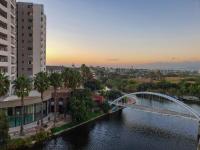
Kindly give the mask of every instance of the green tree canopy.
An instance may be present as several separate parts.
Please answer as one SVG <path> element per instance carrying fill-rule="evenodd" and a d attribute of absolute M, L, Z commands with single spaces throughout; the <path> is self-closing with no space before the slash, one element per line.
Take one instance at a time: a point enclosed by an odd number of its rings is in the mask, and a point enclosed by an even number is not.
<path fill-rule="evenodd" d="M 114 100 L 122 96 L 122 93 L 120 91 L 116 90 L 111 90 L 106 93 L 106 97 L 110 100 Z"/>
<path fill-rule="evenodd" d="M 89 67 L 88 67 L 84 64 L 82 64 L 80 69 L 81 71 L 81 73 L 83 80 L 84 83 L 91 79 L 92 78 L 92 74 Z"/>
<path fill-rule="evenodd" d="M 56 72 L 55 72 L 51 74 L 50 75 L 49 77 L 50 85 L 54 87 L 54 89 L 58 89 L 57 88 L 62 86 L 62 78 L 61 74 L 60 74 Z"/>
<path fill-rule="evenodd" d="M 99 80 L 94 79 L 92 80 L 87 81 L 84 83 L 84 87 L 90 89 L 92 91 L 100 90 L 104 87 L 103 86 Z"/>
<path fill-rule="evenodd" d="M 0 97 L 6 95 L 9 89 L 10 83 L 9 78 L 8 80 L 8 76 L 6 76 L 2 73 L 0 73 Z"/>
<path fill-rule="evenodd" d="M 78 122 L 86 120 L 88 118 L 88 114 L 91 110 L 93 107 L 93 102 L 91 98 L 91 92 L 89 90 L 81 89 L 76 89 L 78 90 L 74 90 L 71 95 L 70 102 L 70 111 L 72 115 L 72 119 L 76 122 Z"/>
<path fill-rule="evenodd" d="M 43 72 L 39 72 L 38 75 L 37 73 L 34 79 L 34 88 L 39 92 L 42 94 L 47 90 L 48 90 L 48 89 L 50 85 L 49 77 L 48 77 L 47 73 Z"/>
<path fill-rule="evenodd" d="M 43 110 L 43 98 L 44 98 L 43 95 L 46 90 L 48 90 L 48 89 L 50 85 L 50 83 L 47 73 L 43 72 L 39 72 L 38 75 L 37 73 L 34 79 L 34 86 L 37 91 L 41 93 L 41 103 L 42 101 L 41 106 L 42 110 Z M 41 110 L 42 115 L 41 113 L 41 125 L 43 125 L 43 118 L 44 114 L 43 116 L 43 111 L 42 111 Z"/>
<path fill-rule="evenodd" d="M 31 92 L 32 86 L 32 82 L 28 77 L 24 76 L 22 76 L 18 77 L 15 81 L 14 79 L 13 86 L 15 90 L 15 92 L 18 97 L 22 97 L 23 98 L 29 95 L 30 90 Z"/>
<path fill-rule="evenodd" d="M 25 76 L 21 76 L 19 77 L 15 80 L 14 80 L 13 84 L 15 85 L 13 87 L 15 88 L 15 92 L 18 97 L 21 97 L 21 109 L 22 107 L 21 114 L 21 124 L 20 133 L 21 135 L 25 134 L 23 133 L 24 117 L 24 97 L 28 96 L 30 91 L 31 91 L 32 87 L 32 83 L 31 85 L 32 81 L 27 77 Z"/>

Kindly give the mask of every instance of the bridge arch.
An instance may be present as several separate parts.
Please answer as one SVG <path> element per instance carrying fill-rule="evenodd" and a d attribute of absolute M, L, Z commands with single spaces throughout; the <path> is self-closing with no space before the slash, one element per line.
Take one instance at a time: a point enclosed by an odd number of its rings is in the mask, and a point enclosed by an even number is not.
<path fill-rule="evenodd" d="M 126 94 L 116 99 L 109 104 L 111 105 L 120 106 L 124 106 L 117 103 L 125 97 L 131 96 L 137 98 L 137 95 L 141 94 L 141 95 L 145 94 L 143 95 L 148 95 L 157 96 L 162 98 L 166 98 L 165 99 L 175 103 L 179 105 L 180 106 L 185 109 L 192 114 L 193 114 L 198 121 L 199 123 L 200 121 L 200 116 L 198 112 L 186 104 L 182 102 L 175 98 L 168 95 L 163 94 L 159 93 L 151 92 L 136 92 L 134 93 Z"/>

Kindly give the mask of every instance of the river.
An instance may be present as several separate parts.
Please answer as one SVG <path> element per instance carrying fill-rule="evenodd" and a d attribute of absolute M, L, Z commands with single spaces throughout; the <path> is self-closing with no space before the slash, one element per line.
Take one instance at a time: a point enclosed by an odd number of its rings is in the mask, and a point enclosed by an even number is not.
<path fill-rule="evenodd" d="M 123 111 L 103 118 L 99 120 L 82 127 L 80 127 L 68 133 L 63 134 L 60 136 L 45 142 L 41 145 L 35 146 L 34 149 L 41 150 L 196 150 L 197 122 L 191 119 L 183 118 L 185 117 L 168 116 L 160 114 L 145 112 L 137 110 L 130 108 L 124 108 Z M 156 101 L 153 106 L 161 106 L 165 108 L 174 108 L 173 104 L 169 103 L 165 103 Z M 200 112 L 200 106 L 196 104 L 190 104 L 193 108 Z M 147 104 L 149 103 L 145 102 L 143 103 Z M 152 102 L 148 104 L 151 104 L 152 106 Z"/>

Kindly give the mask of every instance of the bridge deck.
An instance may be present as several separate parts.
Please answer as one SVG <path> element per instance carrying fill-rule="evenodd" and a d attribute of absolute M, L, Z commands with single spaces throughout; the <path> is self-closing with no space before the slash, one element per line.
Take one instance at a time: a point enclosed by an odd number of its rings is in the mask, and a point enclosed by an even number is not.
<path fill-rule="evenodd" d="M 131 105 L 127 106 L 135 109 L 140 110 L 147 112 L 157 113 L 167 115 L 176 116 L 180 116 L 193 119 L 197 120 L 196 119 L 194 115 L 192 115 L 183 113 L 170 110 L 165 109 L 161 109 L 149 107 L 148 106 L 133 104 L 135 105 Z M 124 107 L 126 107 L 125 105 Z"/>

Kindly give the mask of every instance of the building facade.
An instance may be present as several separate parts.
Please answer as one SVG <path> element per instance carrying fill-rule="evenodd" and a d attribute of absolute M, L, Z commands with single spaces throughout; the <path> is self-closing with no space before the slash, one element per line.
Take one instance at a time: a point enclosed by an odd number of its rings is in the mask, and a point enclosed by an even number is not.
<path fill-rule="evenodd" d="M 16 10 L 16 1 L 14 0 L 0 0 L 0 72 L 2 72 L 6 74 L 12 82 L 16 77 L 16 53 Z"/>
<path fill-rule="evenodd" d="M 28 3 L 22 2 L 18 2 L 17 5 L 17 48 L 18 52 L 17 56 L 18 60 L 17 65 L 18 65 L 17 70 L 18 68 L 18 76 L 25 75 L 31 77 L 32 77 L 36 74 L 41 71 L 46 71 L 46 16 L 44 13 L 44 9 L 43 5 L 39 4 Z"/>
<path fill-rule="evenodd" d="M 16 96 L 8 97 L 4 100 L 0 100 L 0 111 L 3 110 L 7 116 L 8 118 L 9 126 L 10 128 L 17 127 L 21 125 L 22 121 L 24 121 L 23 123 L 24 125 L 36 122 L 41 119 L 42 113 L 43 111 L 43 117 L 49 117 L 54 111 L 55 104 L 54 103 L 54 98 L 55 96 L 52 89 L 47 91 L 44 93 L 43 106 L 43 110 L 42 107 L 42 101 L 40 96 L 42 95 L 36 91 L 32 91 L 29 95 L 29 97 L 25 97 L 24 102 L 24 119 L 21 118 L 22 108 L 21 103 L 21 99 Z M 56 109 L 58 114 L 63 115 L 67 110 L 69 103 L 70 92 L 72 92 L 65 89 L 60 89 L 57 91 L 56 98 L 56 105 L 57 109 Z"/>

